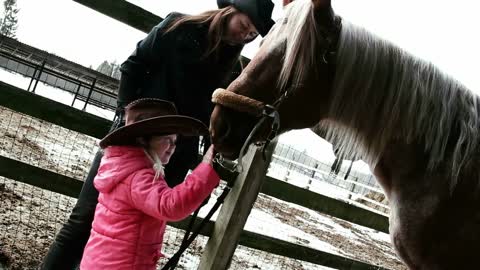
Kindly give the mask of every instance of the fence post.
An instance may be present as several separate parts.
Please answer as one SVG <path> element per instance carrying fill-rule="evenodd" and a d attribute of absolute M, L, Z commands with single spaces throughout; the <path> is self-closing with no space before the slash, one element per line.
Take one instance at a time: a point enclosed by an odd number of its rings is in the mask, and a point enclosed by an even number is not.
<path fill-rule="evenodd" d="M 352 197 L 352 193 L 354 193 L 356 186 L 356 184 L 355 183 L 351 183 L 352 187 L 351 186 L 350 192 L 348 196 L 349 201 Z M 358 181 L 358 177 L 353 177 L 354 182 L 357 182 Z M 345 179 L 346 181 L 346 178 Z"/>
<path fill-rule="evenodd" d="M 314 167 L 314 171 L 313 169 L 307 184 L 306 189 L 309 190 L 313 180 L 315 176 L 316 171 L 318 168 L 319 164 L 317 162 Z"/>
<path fill-rule="evenodd" d="M 73 99 L 71 106 L 73 107 L 76 99 L 77 99 L 77 97 L 82 86 L 82 84 L 80 81 L 76 90 L 76 92 Z"/>
<path fill-rule="evenodd" d="M 250 145 L 248 152 L 244 157 L 243 164 L 244 168 L 243 172 L 239 174 L 233 187 L 226 199 L 217 217 L 212 235 L 209 239 L 206 246 L 199 265 L 199 270 L 223 270 L 227 269 L 233 256 L 235 250 L 241 233 L 262 186 L 277 140 L 273 140 L 267 148 L 265 154 L 266 160 L 263 159 L 263 154 L 260 148 Z"/>
<path fill-rule="evenodd" d="M 89 89 L 89 91 L 83 108 L 82 111 L 86 111 L 86 108 L 91 97 L 91 95 L 94 90 L 97 79 L 98 78 L 94 78 L 92 83 Z"/>
<path fill-rule="evenodd" d="M 284 181 L 287 182 L 288 182 L 290 175 L 290 171 L 291 173 L 290 169 L 287 169 L 286 176 L 285 174 Z"/>
<path fill-rule="evenodd" d="M 35 66 L 34 72 L 31 78 L 27 91 L 30 92 L 31 84 L 32 86 L 33 81 L 35 81 L 36 75 L 38 70 L 38 66 Z"/>
<path fill-rule="evenodd" d="M 41 78 L 42 73 L 45 67 L 46 61 L 46 59 L 44 59 L 42 63 L 37 76 L 36 81 L 33 87 L 32 91 L 34 94 L 38 83 Z M 29 86 L 30 88 L 30 85 Z"/>
<path fill-rule="evenodd" d="M 351 162 L 344 177 L 344 180 L 348 180 L 347 179 L 350 174 L 353 164 L 354 161 L 352 159 Z"/>

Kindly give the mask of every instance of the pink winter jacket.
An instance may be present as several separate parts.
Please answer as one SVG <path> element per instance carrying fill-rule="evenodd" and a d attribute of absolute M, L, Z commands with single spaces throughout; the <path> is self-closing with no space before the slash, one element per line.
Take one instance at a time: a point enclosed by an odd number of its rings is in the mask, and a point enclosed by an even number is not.
<path fill-rule="evenodd" d="M 151 161 L 147 157 L 141 148 L 124 146 L 111 146 L 106 149 L 94 182 L 95 187 L 100 192 L 90 235 L 80 266 L 82 270 L 103 269 L 101 270 L 144 269 L 155 269 L 157 261 L 162 255 L 160 251 L 167 221 L 176 221 L 184 219 L 200 205 L 219 183 L 219 177 L 210 165 L 202 163 L 189 175 L 183 183 L 173 188 L 169 188 L 163 178 L 154 181 L 154 172 Z"/>

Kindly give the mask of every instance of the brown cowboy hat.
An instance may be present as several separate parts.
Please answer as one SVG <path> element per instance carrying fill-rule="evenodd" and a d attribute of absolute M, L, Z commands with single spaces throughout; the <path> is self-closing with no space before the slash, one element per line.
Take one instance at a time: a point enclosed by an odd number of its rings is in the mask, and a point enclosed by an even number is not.
<path fill-rule="evenodd" d="M 208 128 L 199 120 L 186 116 L 178 115 L 176 108 L 173 103 L 164 100 L 151 98 L 144 98 L 132 102 L 125 107 L 126 122 L 125 126 L 111 132 L 102 139 L 99 144 L 102 149 L 112 145 L 135 145 L 137 138 L 146 136 L 159 135 L 178 134 L 188 136 L 208 135 Z"/>

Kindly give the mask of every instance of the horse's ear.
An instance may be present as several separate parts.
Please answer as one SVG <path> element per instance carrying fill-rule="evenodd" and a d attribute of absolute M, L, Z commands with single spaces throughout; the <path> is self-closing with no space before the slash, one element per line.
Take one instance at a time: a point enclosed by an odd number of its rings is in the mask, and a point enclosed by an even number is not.
<path fill-rule="evenodd" d="M 331 0 L 312 0 L 313 5 L 315 10 L 330 8 L 331 6 Z"/>

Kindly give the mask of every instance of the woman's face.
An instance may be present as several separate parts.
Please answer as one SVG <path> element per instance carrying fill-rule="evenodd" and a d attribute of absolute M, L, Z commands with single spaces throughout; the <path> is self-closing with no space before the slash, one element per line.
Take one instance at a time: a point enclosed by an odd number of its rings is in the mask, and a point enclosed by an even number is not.
<path fill-rule="evenodd" d="M 177 135 L 175 134 L 171 134 L 173 135 L 157 136 L 153 136 L 150 140 L 149 145 L 150 151 L 151 151 L 157 154 L 159 158 L 163 165 L 167 164 L 175 151 L 176 145 Z"/>
<path fill-rule="evenodd" d="M 225 40 L 229 43 L 235 45 L 243 45 L 248 43 L 254 40 L 258 36 L 258 32 L 256 28 L 253 24 L 249 17 L 245 14 L 241 12 L 235 12 L 230 18 L 227 22 L 227 27 L 226 31 Z"/>

